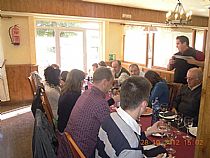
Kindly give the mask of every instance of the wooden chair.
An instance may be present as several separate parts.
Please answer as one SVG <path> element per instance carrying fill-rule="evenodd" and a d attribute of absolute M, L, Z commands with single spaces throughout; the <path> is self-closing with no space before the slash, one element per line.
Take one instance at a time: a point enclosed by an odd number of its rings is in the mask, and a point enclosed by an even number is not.
<path fill-rule="evenodd" d="M 43 87 L 45 86 L 41 87 L 41 95 L 42 105 L 46 114 L 48 120 L 50 124 L 54 126 L 55 128 L 54 124 L 53 119 L 54 118 L 51 106 L 50 105 L 49 101 L 45 92 L 44 88 Z"/>
<path fill-rule="evenodd" d="M 69 143 L 69 144 L 73 158 L 86 158 L 84 154 L 83 154 L 81 150 L 71 136 L 68 132 L 65 132 L 65 135 Z"/>
<path fill-rule="evenodd" d="M 31 88 L 33 95 L 36 95 L 36 88 L 34 80 L 31 74 L 28 78 Z"/>
<path fill-rule="evenodd" d="M 41 81 L 40 83 L 41 78 L 38 73 L 37 71 L 33 71 L 35 72 L 31 72 L 29 77 L 28 78 L 31 88 L 32 89 L 33 95 L 37 95 L 36 94 L 38 87 L 38 86 L 42 86 Z"/>
<path fill-rule="evenodd" d="M 172 105 L 173 103 L 173 101 L 177 95 L 182 85 L 181 83 L 167 83 L 169 90 L 169 107 L 170 107 L 174 106 Z"/>

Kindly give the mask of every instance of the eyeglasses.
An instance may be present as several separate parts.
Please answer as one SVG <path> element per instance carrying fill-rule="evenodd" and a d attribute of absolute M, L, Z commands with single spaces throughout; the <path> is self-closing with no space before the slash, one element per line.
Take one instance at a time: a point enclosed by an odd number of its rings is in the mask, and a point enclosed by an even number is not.
<path fill-rule="evenodd" d="M 188 80 L 198 80 L 198 78 L 188 77 L 184 77 Z"/>

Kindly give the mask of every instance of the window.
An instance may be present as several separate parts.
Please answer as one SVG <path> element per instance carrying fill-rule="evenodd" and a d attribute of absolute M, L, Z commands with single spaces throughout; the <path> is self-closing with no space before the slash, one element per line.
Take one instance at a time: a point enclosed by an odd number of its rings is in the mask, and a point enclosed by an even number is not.
<path fill-rule="evenodd" d="M 36 19 L 36 53 L 37 63 L 39 66 L 39 72 L 43 75 L 43 69 L 52 64 L 58 64 L 61 68 L 62 71 L 65 70 L 69 71 L 74 68 L 80 69 L 87 72 L 87 70 L 92 68 L 91 64 L 99 61 L 100 54 L 102 49 L 101 40 L 102 40 L 100 30 L 101 26 L 100 22 L 74 21 L 55 20 L 41 19 Z"/>
<path fill-rule="evenodd" d="M 144 27 L 138 26 L 125 26 L 125 33 L 124 50 L 124 61 L 139 63 L 145 65 L 146 63 L 146 34 L 143 30 Z"/>
<path fill-rule="evenodd" d="M 202 51 L 203 45 L 203 41 L 204 31 L 202 30 L 197 30 L 196 33 L 195 47 L 196 50 Z"/>

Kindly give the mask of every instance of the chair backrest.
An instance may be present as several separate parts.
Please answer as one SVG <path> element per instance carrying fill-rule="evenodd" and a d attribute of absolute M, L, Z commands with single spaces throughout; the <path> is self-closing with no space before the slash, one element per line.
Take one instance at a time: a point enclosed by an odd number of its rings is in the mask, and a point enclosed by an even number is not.
<path fill-rule="evenodd" d="M 182 85 L 181 83 L 167 83 L 169 90 L 169 106 L 171 107 L 173 103 L 173 101 L 177 95 Z"/>
<path fill-rule="evenodd" d="M 68 132 L 65 132 L 66 137 L 69 143 L 69 144 L 73 158 L 86 158 L 84 154 L 83 154 L 81 150 L 71 136 Z"/>
<path fill-rule="evenodd" d="M 42 105 L 46 114 L 48 120 L 50 124 L 54 125 L 53 120 L 54 116 L 53 115 L 52 109 L 50 105 L 49 101 L 45 92 L 44 87 L 43 89 L 44 85 L 41 89 L 41 96 L 40 96 L 42 101 Z"/>
<path fill-rule="evenodd" d="M 34 80 L 31 74 L 28 78 L 31 88 L 33 95 L 36 95 L 36 88 Z"/>
<path fill-rule="evenodd" d="M 37 71 L 33 71 L 35 72 L 31 72 L 29 78 L 28 76 L 29 83 L 30 83 L 33 94 L 33 95 L 37 95 L 36 94 L 38 87 L 39 86 L 41 85 L 41 80 L 40 82 L 41 78 L 38 73 Z"/>

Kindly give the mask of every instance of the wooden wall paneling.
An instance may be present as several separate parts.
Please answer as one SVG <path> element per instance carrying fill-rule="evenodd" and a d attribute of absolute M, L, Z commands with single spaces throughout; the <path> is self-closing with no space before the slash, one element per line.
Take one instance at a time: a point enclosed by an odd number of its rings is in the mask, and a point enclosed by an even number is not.
<path fill-rule="evenodd" d="M 204 32 L 203 39 L 203 43 L 202 52 L 205 53 L 207 40 L 207 36 L 208 30 L 205 29 Z"/>
<path fill-rule="evenodd" d="M 70 1 L 66 0 L 64 2 L 64 8 L 63 6 L 64 11 L 64 15 L 78 16 L 77 12 L 79 12 L 77 11 L 83 8 L 79 8 L 80 6 L 77 2 L 73 3 L 69 3 L 69 2 Z"/>
<path fill-rule="evenodd" d="M 104 5 L 105 7 L 104 6 L 105 19 L 107 17 L 113 19 L 122 19 L 123 9 L 123 7 L 111 5 Z"/>
<path fill-rule="evenodd" d="M 33 96 L 30 85 L 27 78 L 30 74 L 30 72 L 39 70 L 38 69 L 38 67 L 34 65 L 26 64 L 22 64 L 18 65 L 6 65 L 6 71 L 8 83 L 9 92 L 10 96 L 10 101 L 13 102 L 17 103 L 20 102 L 26 102 L 30 100 L 32 100 Z"/>
<path fill-rule="evenodd" d="M 152 58 L 151 61 L 152 59 L 151 63 L 152 62 L 151 66 L 154 66 L 154 53 L 155 39 L 155 33 L 152 33 L 152 51 L 151 49 L 152 53 Z"/>
<path fill-rule="evenodd" d="M 103 8 L 105 8 L 104 4 L 100 4 L 102 5 L 95 5 L 95 10 L 94 14 L 96 18 L 101 18 L 99 17 L 104 18 L 106 17 L 105 14 L 105 9 Z"/>
<path fill-rule="evenodd" d="M 196 36 L 196 29 L 193 29 L 192 34 L 192 48 L 195 48 Z"/>
<path fill-rule="evenodd" d="M 92 17 L 94 16 L 95 12 L 95 8 L 93 3 L 81 2 L 77 3 L 76 4 L 78 5 L 74 5 L 76 6 L 74 7 L 78 9 L 75 9 L 75 15 L 77 16 Z"/>
<path fill-rule="evenodd" d="M 146 62 L 145 60 L 146 66 L 147 68 L 148 66 L 148 59 L 149 55 L 148 57 L 149 49 L 149 33 L 147 33 L 146 36 L 146 53 L 145 51 L 146 55 L 146 60 L 145 58 Z"/>
<path fill-rule="evenodd" d="M 125 46 L 125 42 L 126 34 L 125 36 L 123 32 L 123 48 L 122 57 L 122 61 L 124 61 L 124 56 Z"/>
<path fill-rule="evenodd" d="M 203 79 L 202 90 L 201 99 L 199 116 L 198 129 L 197 138 L 195 138 L 199 141 L 202 141 L 202 144 L 197 144 L 195 150 L 195 158 L 205 158 L 209 157 L 210 153 L 210 127 L 209 123 L 210 117 L 210 98 L 209 100 L 210 92 L 210 43 L 210 32 L 208 32 L 207 50 L 206 51 L 205 55 L 204 74 Z M 209 25 L 208 29 L 210 29 L 210 18 L 209 21 Z M 209 13 L 210 15 L 210 10 Z"/>
<path fill-rule="evenodd" d="M 13 101 L 15 101 L 19 99 L 17 98 L 21 98 L 20 93 L 18 91 L 18 86 L 16 86 L 20 83 L 18 83 L 18 79 L 16 78 L 15 80 L 14 76 L 17 76 L 17 72 L 18 70 L 15 71 L 14 67 L 13 69 L 12 66 L 7 66 L 7 65 L 5 66 L 6 70 L 8 85 L 9 92 L 10 96 L 10 100 Z"/>
<path fill-rule="evenodd" d="M 50 2 L 46 0 L 18 0 L 20 1 L 14 0 L 0 0 L 0 10 L 5 11 L 25 12 L 32 13 L 42 13 L 46 14 L 65 15 L 73 16 L 92 17 L 102 18 L 115 19 L 122 19 L 122 13 L 124 12 L 132 15 L 132 18 L 128 20 L 137 21 L 151 22 L 164 23 L 165 21 L 165 16 L 166 12 L 160 11 L 151 10 L 136 8 L 119 6 L 89 2 L 76 1 L 68 0 L 50 0 Z M 192 26 L 196 26 L 207 27 L 208 25 L 208 17 L 194 16 L 192 16 Z"/>
<path fill-rule="evenodd" d="M 194 16 L 192 16 L 192 21 L 191 25 L 194 26 L 202 26 L 207 27 L 208 25 L 208 17 Z"/>

